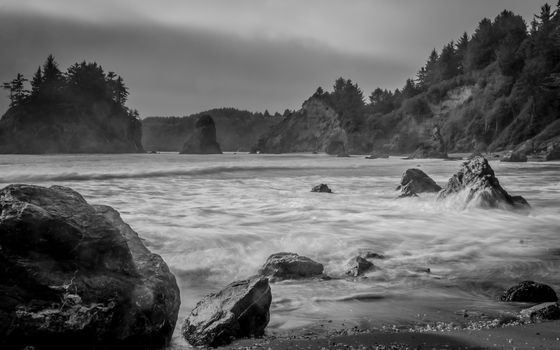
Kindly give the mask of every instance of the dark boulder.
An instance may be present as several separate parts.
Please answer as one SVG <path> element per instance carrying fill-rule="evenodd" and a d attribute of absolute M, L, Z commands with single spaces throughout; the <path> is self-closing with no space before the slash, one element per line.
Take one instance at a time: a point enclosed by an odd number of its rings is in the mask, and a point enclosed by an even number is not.
<path fill-rule="evenodd" d="M 271 282 L 289 279 L 301 279 L 313 277 L 321 277 L 323 272 L 323 265 L 310 259 L 310 258 L 293 253 L 277 253 L 270 256 L 259 271 L 260 276 L 261 275 L 270 277 Z"/>
<path fill-rule="evenodd" d="M 556 302 L 558 299 L 556 293 L 550 286 L 532 281 L 524 281 L 510 288 L 502 295 L 500 299 L 507 302 L 533 302 L 537 303 L 552 302 Z"/>
<path fill-rule="evenodd" d="M 356 256 L 348 261 L 345 274 L 353 277 L 357 277 L 362 275 L 366 272 L 374 268 L 374 264 L 364 258 L 360 256 Z"/>
<path fill-rule="evenodd" d="M 560 320 L 560 305 L 556 302 L 549 302 L 547 303 L 543 303 L 521 311 L 520 314 L 522 318 L 529 318 L 534 321 L 535 320 Z"/>
<path fill-rule="evenodd" d="M 425 173 L 419 169 L 408 169 L 403 173 L 400 184 L 396 189 L 397 191 L 401 191 L 400 197 L 408 197 L 417 195 L 419 193 L 430 193 L 439 192 L 442 188 L 432 179 Z"/>
<path fill-rule="evenodd" d="M 317 185 L 312 188 L 311 192 L 332 193 L 332 190 L 329 188 L 327 184 L 319 184 L 321 185 Z"/>
<path fill-rule="evenodd" d="M 180 154 L 222 154 L 220 147 L 216 140 L 216 129 L 215 124 L 211 116 L 207 115 L 204 115 L 199 118 L 195 124 L 195 130 L 190 136 L 184 144 Z"/>
<path fill-rule="evenodd" d="M 142 348 L 162 347 L 169 343 L 176 323 L 180 302 L 179 290 L 174 277 L 161 257 L 149 251 L 137 235 L 120 217 L 118 212 L 107 206 L 89 205 L 78 192 L 61 186 L 43 187 L 24 185 L 12 185 L 0 190 L 0 334 L 0 347 L 9 349 L 23 347 L 84 349 L 91 348 Z"/>
<path fill-rule="evenodd" d="M 255 337 L 262 336 L 269 321 L 269 310 L 272 298 L 268 278 L 256 276 L 247 280 L 233 282 L 220 291 L 206 296 L 197 304 L 185 321 L 182 328 L 183 337 L 192 345 L 197 346 L 217 346 L 230 343 L 232 339 L 247 337 Z"/>
<path fill-rule="evenodd" d="M 464 205 L 466 206 L 472 203 L 484 208 L 496 208 L 500 207 L 524 209 L 529 208 L 529 204 L 520 196 L 510 196 L 501 186 L 487 160 L 481 156 L 475 156 L 462 164 L 459 170 L 449 180 L 446 186 L 438 195 L 438 199 L 441 200 L 453 195 L 467 191 Z"/>
<path fill-rule="evenodd" d="M 499 160 L 502 162 L 527 162 L 527 158 L 526 154 L 522 152 L 510 151 L 509 151 Z"/>

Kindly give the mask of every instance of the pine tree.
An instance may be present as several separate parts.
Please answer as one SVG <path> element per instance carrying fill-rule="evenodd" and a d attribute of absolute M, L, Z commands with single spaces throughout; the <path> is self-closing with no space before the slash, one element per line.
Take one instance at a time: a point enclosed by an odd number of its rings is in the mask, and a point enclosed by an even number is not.
<path fill-rule="evenodd" d="M 20 105 L 24 103 L 30 92 L 25 88 L 25 82 L 28 81 L 21 73 L 18 73 L 15 79 L 9 82 L 3 83 L 2 87 L 9 91 L 10 107 L 15 107 Z"/>
<path fill-rule="evenodd" d="M 456 45 L 456 50 L 455 50 L 457 58 L 457 67 L 459 74 L 463 74 L 465 72 L 464 67 L 464 62 L 469 42 L 469 37 L 468 35 L 465 31 L 458 41 Z"/>
<path fill-rule="evenodd" d="M 32 96 L 36 96 L 40 93 L 40 89 L 43 82 L 43 76 L 41 67 L 38 67 L 38 68 L 31 81 L 31 88 L 32 86 L 31 94 Z"/>

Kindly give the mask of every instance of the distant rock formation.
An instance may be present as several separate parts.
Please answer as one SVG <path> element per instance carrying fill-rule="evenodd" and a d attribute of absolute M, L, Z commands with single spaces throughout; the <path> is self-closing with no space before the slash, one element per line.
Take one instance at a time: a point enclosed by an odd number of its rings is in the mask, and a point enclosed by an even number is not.
<path fill-rule="evenodd" d="M 301 279 L 313 277 L 318 277 L 322 276 L 323 270 L 323 265 L 307 257 L 292 253 L 277 253 L 270 256 L 259 271 L 261 275 L 269 277 L 272 281 L 270 282 L 288 279 Z"/>
<path fill-rule="evenodd" d="M 253 152 L 268 153 L 315 152 L 323 152 L 334 155 L 344 154 L 350 151 L 347 145 L 347 134 L 340 122 L 339 117 L 335 110 L 325 102 L 317 98 L 312 97 L 304 103 L 301 110 L 288 116 L 281 122 L 264 134 L 253 148 Z"/>
<path fill-rule="evenodd" d="M 526 200 L 520 196 L 510 196 L 500 185 L 498 180 L 488 162 L 483 156 L 475 155 L 470 159 L 463 163 L 458 172 L 450 178 L 447 185 L 438 195 L 438 199 L 441 200 L 453 195 L 465 192 L 464 205 L 466 206 L 472 203 L 483 208 L 493 208 L 504 207 L 521 209 L 530 207 Z"/>
<path fill-rule="evenodd" d="M 502 162 L 527 162 L 528 158 L 527 157 L 523 152 L 517 151 L 509 151 L 499 160 Z"/>
<path fill-rule="evenodd" d="M 400 184 L 395 190 L 402 192 L 399 197 L 408 197 L 415 196 L 420 193 L 432 192 L 430 193 L 439 192 L 442 188 L 438 184 L 425 173 L 422 170 L 413 168 L 414 169 L 408 169 L 403 173 Z"/>
<path fill-rule="evenodd" d="M 66 187 L 54 186 L 48 188 L 25 185 L 12 185 L 0 190 L 0 291 L 0 347 L 7 349 L 20 349 L 30 345 L 40 349 L 73 348 L 77 349 L 128 348 L 140 349 L 165 347 L 170 341 L 177 319 L 180 302 L 180 292 L 174 277 L 161 257 L 148 251 L 138 236 L 120 217 L 119 213 L 110 207 L 88 204 L 80 194 Z"/>
<path fill-rule="evenodd" d="M 197 304 L 185 321 L 182 328 L 182 333 L 185 339 L 193 346 L 210 346 L 215 347 L 230 343 L 232 339 L 238 338 L 262 336 L 270 318 L 269 310 L 272 298 L 270 287 L 267 278 L 257 276 L 246 280 L 234 282 L 227 286 L 219 292 L 207 295 Z"/>
<path fill-rule="evenodd" d="M 184 144 L 180 154 L 222 154 L 220 147 L 216 140 L 216 130 L 214 122 L 211 116 L 207 115 L 204 115 L 199 118 L 195 124 L 195 129 Z"/>
<path fill-rule="evenodd" d="M 407 159 L 424 159 L 429 158 L 444 159 L 448 158 L 446 150 L 445 143 L 441 135 L 439 126 L 435 125 L 433 129 L 432 134 L 432 139 L 425 142 L 420 145 Z"/>

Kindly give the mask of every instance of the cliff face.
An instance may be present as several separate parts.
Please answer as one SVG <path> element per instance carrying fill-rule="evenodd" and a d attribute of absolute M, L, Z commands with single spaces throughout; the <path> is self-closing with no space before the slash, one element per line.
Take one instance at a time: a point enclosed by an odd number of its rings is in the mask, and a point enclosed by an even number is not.
<path fill-rule="evenodd" d="M 346 132 L 342 127 L 338 115 L 335 110 L 319 99 L 312 97 L 303 104 L 302 109 L 288 116 L 281 122 L 261 137 L 253 150 L 264 153 L 317 152 L 326 152 L 334 154 L 345 152 L 348 150 L 348 136 Z"/>
<path fill-rule="evenodd" d="M 108 103 L 98 103 L 89 108 L 77 108 L 70 106 L 61 107 L 55 106 L 47 110 L 38 110 L 34 108 L 11 108 L 0 120 L 0 153 L 38 154 L 57 153 L 137 153 L 144 152 L 141 142 L 142 134 L 141 122 L 136 118 L 130 115 L 124 110 Z"/>
<path fill-rule="evenodd" d="M 279 117 L 267 117 L 260 114 L 243 111 L 231 108 L 220 108 L 185 117 L 151 117 L 147 118 L 142 121 L 142 142 L 145 149 L 152 151 L 180 151 L 186 139 L 190 135 L 194 133 L 196 119 L 203 115 L 210 115 L 216 124 L 216 139 L 223 151 L 249 151 L 251 147 L 257 142 L 259 136 L 266 132 L 270 127 L 277 124 L 282 119 Z"/>

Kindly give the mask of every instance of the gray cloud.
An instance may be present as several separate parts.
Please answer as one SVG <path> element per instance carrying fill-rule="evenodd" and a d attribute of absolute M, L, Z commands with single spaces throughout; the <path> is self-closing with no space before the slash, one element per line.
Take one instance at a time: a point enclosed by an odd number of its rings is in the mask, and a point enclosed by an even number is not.
<path fill-rule="evenodd" d="M 329 88 L 337 77 L 342 76 L 357 81 L 366 94 L 378 86 L 394 89 L 403 85 L 405 79 L 414 75 L 433 47 L 439 47 L 466 30 L 471 31 L 483 15 L 494 17 L 502 8 L 510 8 L 526 16 L 538 10 L 539 0 L 399 1 L 390 0 L 344 2 L 327 0 L 240 1 L 187 1 L 166 0 L 159 2 L 118 1 L 98 0 L 94 2 L 21 0 L 0 4 L 0 81 L 8 81 L 19 71 L 29 76 L 49 53 L 54 53 L 62 68 L 80 60 L 95 61 L 123 76 L 131 91 L 129 105 L 145 115 L 183 115 L 214 107 L 227 106 L 257 110 L 281 111 L 286 108 L 296 108 L 319 86 Z M 5 109 L 8 100 L 0 98 L 0 109 Z"/>

